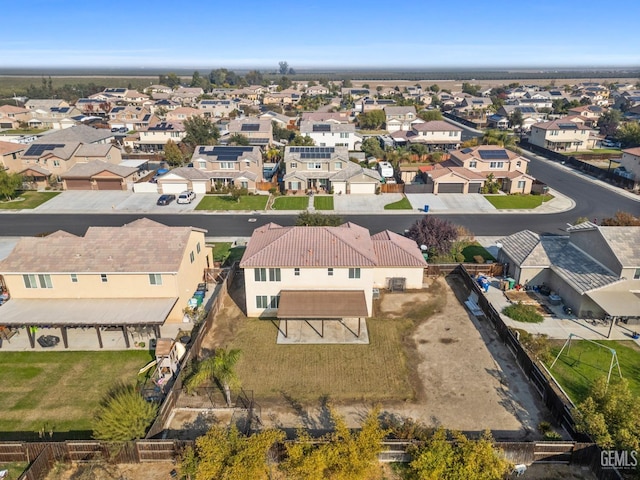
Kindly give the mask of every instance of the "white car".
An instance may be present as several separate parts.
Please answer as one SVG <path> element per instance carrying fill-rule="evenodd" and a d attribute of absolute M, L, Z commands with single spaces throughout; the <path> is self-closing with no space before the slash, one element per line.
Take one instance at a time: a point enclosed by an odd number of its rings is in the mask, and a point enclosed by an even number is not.
<path fill-rule="evenodd" d="M 188 190 L 190 191 L 185 191 L 179 194 L 177 201 L 178 204 L 189 204 L 196 198 L 196 194 L 192 191 Z"/>

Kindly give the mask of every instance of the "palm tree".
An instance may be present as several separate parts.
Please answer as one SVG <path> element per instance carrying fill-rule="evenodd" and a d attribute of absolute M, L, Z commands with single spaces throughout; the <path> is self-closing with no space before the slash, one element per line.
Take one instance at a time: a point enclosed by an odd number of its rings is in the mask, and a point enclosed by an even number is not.
<path fill-rule="evenodd" d="M 194 373 L 186 380 L 185 385 L 187 392 L 191 392 L 202 384 L 212 379 L 218 382 L 223 389 L 226 399 L 227 405 L 231 407 L 231 386 L 238 384 L 239 380 L 235 372 L 234 368 L 240 357 L 241 353 L 240 349 L 231 349 L 221 348 L 216 348 L 214 356 L 201 361 L 197 366 Z"/>

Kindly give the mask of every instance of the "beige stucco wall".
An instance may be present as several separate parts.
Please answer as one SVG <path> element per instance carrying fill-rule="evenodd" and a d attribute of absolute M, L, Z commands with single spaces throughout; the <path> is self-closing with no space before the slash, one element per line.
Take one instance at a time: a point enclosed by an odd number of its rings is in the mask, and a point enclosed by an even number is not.
<path fill-rule="evenodd" d="M 510 179 L 504 184 L 506 185 L 505 189 L 506 193 L 513 194 L 521 193 L 522 194 L 530 194 L 533 183 L 533 180 L 527 177 L 518 177 L 520 178 Z M 521 181 L 525 182 L 524 188 L 519 188 L 517 184 Z"/>
<path fill-rule="evenodd" d="M 294 268 L 281 268 L 281 282 L 270 282 L 267 268 L 267 282 L 256 282 L 253 268 L 244 268 L 247 316 L 251 317 L 268 316 L 276 317 L 276 310 L 256 308 L 256 295 L 267 295 L 269 301 L 271 296 L 278 296 L 281 290 L 359 290 L 365 291 L 368 315 L 372 314 L 372 292 L 374 280 L 374 268 L 361 268 L 361 279 L 348 279 L 348 268 L 339 268 L 335 267 L 332 276 L 328 276 L 328 268 L 300 268 L 300 276 L 294 276 Z"/>
<path fill-rule="evenodd" d="M 627 153 L 623 153 L 620 163 L 626 170 L 634 173 L 636 181 L 640 181 L 640 156 L 634 155 Z"/>
<path fill-rule="evenodd" d="M 388 279 L 393 278 L 406 278 L 406 289 L 421 289 L 423 284 L 423 276 L 424 268 L 420 267 L 387 267 L 385 268 L 378 268 L 374 269 L 374 282 L 373 286 L 376 288 L 388 288 Z"/>
<path fill-rule="evenodd" d="M 177 276 L 177 281 L 176 292 L 179 298 L 174 308 L 169 315 L 166 322 L 169 323 L 181 322 L 183 317 L 183 310 L 187 305 L 188 301 L 192 296 L 198 284 L 204 280 L 204 271 L 207 266 L 207 257 L 209 254 L 209 264 L 213 265 L 213 259 L 210 248 L 206 247 L 204 232 L 192 231 L 185 249 L 185 253 L 179 268 Z M 192 251 L 194 255 L 194 263 L 191 262 L 190 257 Z M 198 243 L 200 246 L 200 252 L 198 252 Z"/>

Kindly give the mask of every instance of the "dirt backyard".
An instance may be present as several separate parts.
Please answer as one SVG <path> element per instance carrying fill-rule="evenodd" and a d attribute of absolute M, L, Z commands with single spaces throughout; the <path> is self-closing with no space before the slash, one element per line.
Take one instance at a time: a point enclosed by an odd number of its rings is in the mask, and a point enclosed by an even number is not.
<path fill-rule="evenodd" d="M 243 386 L 246 378 L 268 384 L 257 390 L 256 398 L 262 423 L 292 431 L 299 426 L 319 431 L 332 427 L 326 409 L 328 401 L 354 428 L 374 405 L 379 405 L 383 415 L 400 419 L 409 417 L 429 425 L 474 432 L 490 428 L 498 440 L 532 440 L 540 438 L 536 428 L 539 422 L 548 419 L 538 393 L 532 388 L 515 363 L 511 354 L 501 342 L 489 324 L 470 315 L 459 300 L 465 300 L 464 285 L 459 277 L 436 278 L 425 290 L 400 293 L 384 293 L 374 307 L 374 319 L 368 320 L 371 345 L 303 345 L 294 350 L 289 346 L 275 345 L 275 327 L 246 318 L 230 298 L 203 346 L 209 350 L 219 345 L 232 345 L 247 337 L 246 328 L 267 328 L 259 339 L 252 339 L 254 348 L 242 355 L 252 363 L 240 365 L 239 372 Z M 201 433 L 206 425 L 224 417 L 218 413 L 206 415 L 206 400 L 195 409 L 183 408 L 175 413 L 170 428 L 173 432 L 183 429 Z M 367 359 L 361 371 L 362 378 L 350 376 L 346 386 L 320 382 L 325 376 L 339 380 L 340 374 L 353 375 L 349 368 L 357 369 L 362 358 Z M 288 352 L 269 367 L 268 350 L 259 350 L 265 346 L 276 352 Z M 385 389 L 371 388 L 377 383 L 397 386 L 401 393 L 384 395 Z M 347 360 L 328 369 L 328 358 L 344 354 Z M 324 359 L 312 368 L 313 376 L 309 376 L 300 363 L 313 363 L 316 357 Z M 308 378 L 308 383 L 293 385 L 288 377 Z M 308 395 L 290 393 L 289 389 L 301 388 Z M 190 433 L 185 431 L 181 437 L 188 438 Z M 308 356 L 298 357 L 301 350 Z M 383 359 L 376 364 L 376 356 Z"/>

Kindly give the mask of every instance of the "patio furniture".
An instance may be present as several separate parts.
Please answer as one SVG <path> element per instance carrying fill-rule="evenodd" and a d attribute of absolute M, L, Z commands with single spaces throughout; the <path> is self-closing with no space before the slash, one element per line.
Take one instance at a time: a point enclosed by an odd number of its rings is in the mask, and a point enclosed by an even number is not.
<path fill-rule="evenodd" d="M 59 344 L 60 340 L 60 338 L 56 336 L 50 335 L 43 335 L 38 338 L 37 341 L 40 346 L 44 348 L 54 347 Z"/>

